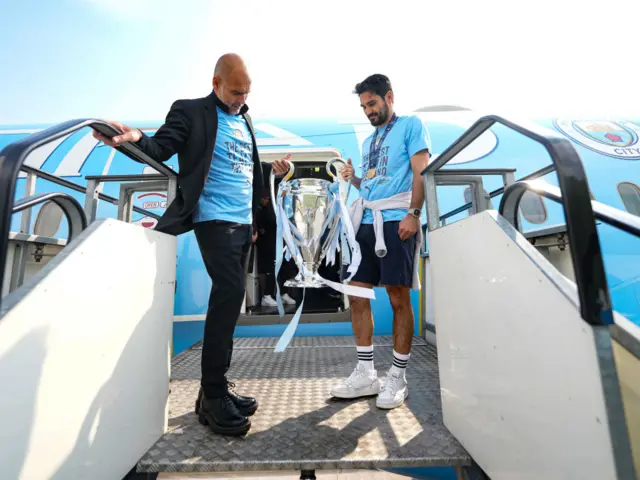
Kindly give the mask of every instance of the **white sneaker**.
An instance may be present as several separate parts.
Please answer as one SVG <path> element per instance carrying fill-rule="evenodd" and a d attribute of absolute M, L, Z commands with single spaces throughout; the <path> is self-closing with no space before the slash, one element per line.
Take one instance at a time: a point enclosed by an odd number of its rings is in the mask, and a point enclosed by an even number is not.
<path fill-rule="evenodd" d="M 277 307 L 277 303 L 270 295 L 266 295 L 262 297 L 261 304 L 262 306 L 271 307 Z"/>
<path fill-rule="evenodd" d="M 359 362 L 351 375 L 347 379 L 340 383 L 335 385 L 331 388 L 330 394 L 334 397 L 346 399 L 352 399 L 367 396 L 377 395 L 380 390 L 380 384 L 378 379 L 376 370 L 367 368 Z"/>
<path fill-rule="evenodd" d="M 289 295 L 285 293 L 282 297 L 283 304 L 284 303 L 290 305 L 296 305 L 296 301 L 289 296 Z"/>
<path fill-rule="evenodd" d="M 408 396 L 408 387 L 405 374 L 396 372 L 392 373 L 391 369 L 376 401 L 376 407 L 383 409 L 391 409 L 396 408 L 402 405 Z"/>

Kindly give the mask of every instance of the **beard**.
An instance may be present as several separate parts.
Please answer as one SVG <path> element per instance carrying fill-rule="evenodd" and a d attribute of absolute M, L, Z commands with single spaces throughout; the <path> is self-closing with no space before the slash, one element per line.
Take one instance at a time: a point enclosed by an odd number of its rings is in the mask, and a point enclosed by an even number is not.
<path fill-rule="evenodd" d="M 389 107 L 385 104 L 380 110 L 377 114 L 371 115 L 369 119 L 372 126 L 378 126 L 385 123 L 389 117 Z"/>

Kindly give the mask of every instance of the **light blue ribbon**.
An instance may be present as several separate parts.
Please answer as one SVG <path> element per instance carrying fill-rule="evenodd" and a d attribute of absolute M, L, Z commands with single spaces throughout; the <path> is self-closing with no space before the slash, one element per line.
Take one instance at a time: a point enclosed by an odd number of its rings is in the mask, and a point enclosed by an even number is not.
<path fill-rule="evenodd" d="M 303 272 L 304 267 L 298 251 L 291 237 L 291 223 L 285 212 L 283 205 L 283 195 L 281 195 L 281 184 L 278 194 L 278 205 L 276 211 L 276 220 L 277 224 L 276 239 L 276 261 L 275 270 L 276 298 L 277 306 L 280 317 L 284 317 L 284 312 L 278 279 L 278 275 L 282 264 L 283 252 L 283 239 L 286 244 L 288 249 L 295 260 L 300 272 Z M 277 343 L 274 351 L 279 352 L 283 352 L 290 342 L 296 330 L 302 312 L 306 291 L 304 287 L 302 300 L 295 314 Z M 283 218 L 285 216 L 289 229 L 283 228 Z"/>
<path fill-rule="evenodd" d="M 343 264 L 347 265 L 351 264 L 351 258 L 350 251 L 348 247 L 348 241 L 346 232 L 342 231 L 340 232 L 341 250 L 343 260 Z"/>
<path fill-rule="evenodd" d="M 340 249 L 344 265 L 350 265 L 347 269 L 349 276 L 342 282 L 347 283 L 352 279 L 358 269 L 361 259 L 360 247 L 356 240 L 354 231 L 346 204 L 345 198 L 350 189 L 351 182 L 346 182 L 337 176 L 335 183 L 331 184 L 331 190 L 336 193 L 336 200 L 335 205 L 338 211 L 337 213 L 340 217 L 340 222 L 336 227 L 338 230 L 336 236 L 331 244 L 328 255 L 334 262 L 336 250 Z"/>
<path fill-rule="evenodd" d="M 275 352 L 283 352 L 286 348 L 290 342 L 294 335 L 301 316 L 303 306 L 306 292 L 306 286 L 303 290 L 303 297 L 301 302 L 295 314 L 282 335 L 279 340 L 275 348 Z M 281 305 L 281 301 L 279 298 L 279 306 Z M 280 316 L 283 317 L 282 313 Z"/>
<path fill-rule="evenodd" d="M 277 306 L 280 317 L 284 316 L 284 308 L 283 308 L 278 279 L 278 275 L 282 264 L 284 246 L 283 244 L 282 219 L 279 213 L 281 201 L 279 194 L 279 204 L 275 210 L 276 216 L 276 253 L 275 270 L 276 298 Z"/>

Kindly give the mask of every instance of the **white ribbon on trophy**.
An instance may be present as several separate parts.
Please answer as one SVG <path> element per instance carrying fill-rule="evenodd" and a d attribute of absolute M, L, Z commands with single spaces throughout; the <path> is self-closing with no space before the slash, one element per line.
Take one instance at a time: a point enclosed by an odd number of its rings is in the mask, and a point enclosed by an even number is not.
<path fill-rule="evenodd" d="M 292 339 L 300 319 L 307 287 L 314 288 L 328 287 L 347 295 L 375 299 L 374 289 L 346 285 L 357 271 L 361 260 L 361 252 L 345 202 L 351 186 L 339 176 L 332 173 L 331 168 L 336 161 L 346 165 L 342 158 L 333 158 L 326 164 L 326 171 L 334 182 L 318 179 L 298 179 L 288 182 L 294 172 L 294 164 L 290 162 L 290 169 L 281 180 L 276 197 L 275 190 L 275 177 L 272 170 L 270 177 L 271 200 L 275 211 L 277 225 L 275 275 L 277 309 L 281 318 L 285 315 L 278 280 L 278 276 L 284 256 L 287 260 L 293 259 L 299 270 L 295 279 L 289 280 L 284 285 L 303 288 L 303 298 L 295 314 L 276 345 L 275 352 L 283 352 Z M 327 265 L 335 265 L 338 250 L 342 255 L 342 265 L 349 265 L 347 269 L 348 277 L 341 283 L 328 280 L 319 275 L 317 270 L 323 259 Z"/>

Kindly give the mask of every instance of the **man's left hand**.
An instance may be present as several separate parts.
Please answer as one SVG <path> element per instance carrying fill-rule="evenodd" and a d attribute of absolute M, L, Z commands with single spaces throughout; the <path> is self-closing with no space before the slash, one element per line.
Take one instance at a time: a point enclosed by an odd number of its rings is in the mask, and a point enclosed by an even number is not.
<path fill-rule="evenodd" d="M 398 232 L 401 240 L 404 241 L 415 235 L 420 227 L 420 219 L 412 215 L 408 214 L 400 223 Z"/>
<path fill-rule="evenodd" d="M 290 153 L 281 159 L 275 160 L 272 164 L 273 171 L 276 176 L 284 175 L 289 169 L 289 160 L 291 157 Z"/>

